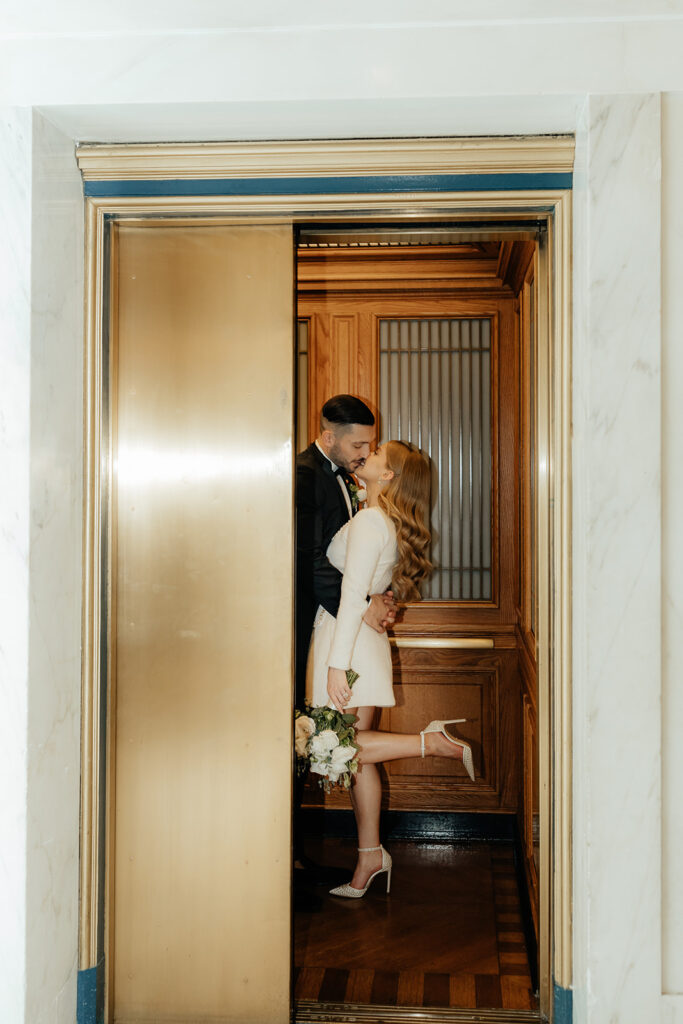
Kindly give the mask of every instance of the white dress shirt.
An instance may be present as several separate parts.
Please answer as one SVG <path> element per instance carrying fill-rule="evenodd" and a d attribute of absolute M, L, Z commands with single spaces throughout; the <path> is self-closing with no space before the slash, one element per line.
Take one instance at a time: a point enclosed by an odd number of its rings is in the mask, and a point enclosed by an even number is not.
<path fill-rule="evenodd" d="M 350 518 L 353 518 L 353 512 L 350 495 L 342 476 L 337 476 L 337 480 L 344 496 Z M 331 465 L 333 472 L 336 472 L 339 467 L 335 464 L 323 450 L 316 439 L 315 445 Z"/>

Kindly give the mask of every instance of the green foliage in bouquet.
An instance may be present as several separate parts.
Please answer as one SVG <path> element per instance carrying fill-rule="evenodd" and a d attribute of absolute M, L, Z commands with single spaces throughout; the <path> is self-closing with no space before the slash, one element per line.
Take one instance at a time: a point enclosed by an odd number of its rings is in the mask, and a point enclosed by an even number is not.
<path fill-rule="evenodd" d="M 352 778 L 358 769 L 355 716 L 329 707 L 313 707 L 307 703 L 304 710 L 295 710 L 295 747 L 297 758 L 297 772 L 302 775 L 307 769 L 320 776 L 319 783 L 328 793 L 335 784 L 350 789 Z M 358 678 L 358 674 L 349 669 L 346 674 L 350 689 Z"/>

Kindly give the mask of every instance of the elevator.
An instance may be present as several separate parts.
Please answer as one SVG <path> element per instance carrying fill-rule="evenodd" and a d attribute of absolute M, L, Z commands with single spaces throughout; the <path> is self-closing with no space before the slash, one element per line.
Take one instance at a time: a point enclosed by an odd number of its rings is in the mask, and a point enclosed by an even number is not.
<path fill-rule="evenodd" d="M 537 838 L 540 1005 L 550 1007 L 551 975 L 568 977 L 567 888 L 550 889 L 550 878 L 567 879 L 566 831 L 566 745 L 549 743 L 566 726 L 565 669 L 546 655 L 567 611 L 551 581 L 567 555 L 564 528 L 552 509 L 568 509 L 562 471 L 551 479 L 546 470 L 566 458 L 566 252 L 568 196 L 515 194 L 505 200 L 466 196 L 279 196 L 264 184 L 262 194 L 217 198 L 140 197 L 88 199 L 88 257 L 84 664 L 81 967 L 102 965 L 106 1018 L 110 1023 L 284 1021 L 292 1015 L 290 906 L 293 497 L 293 461 L 300 415 L 295 384 L 301 349 L 296 321 L 297 242 L 306 226 L 416 224 L 450 224 L 459 245 L 538 240 L 534 266 L 535 344 L 536 488 L 537 579 L 538 707 L 515 710 L 521 756 L 525 713 L 537 738 L 528 755 L 538 763 L 538 786 L 528 790 L 530 850 Z M 446 621 L 441 610 L 434 624 L 419 615 L 396 634 L 395 658 L 423 675 L 415 694 L 443 655 L 432 647 L 432 668 L 421 666 L 435 623 L 446 641 L 487 640 L 485 648 L 445 645 L 446 658 L 470 672 L 472 719 L 478 730 L 482 790 L 470 793 L 460 778 L 437 780 L 444 800 L 506 800 L 493 685 L 482 703 L 482 659 L 508 657 L 492 630 L 484 637 Z M 516 346 L 515 327 L 500 329 L 500 310 L 389 310 L 377 338 L 389 361 L 395 334 L 415 332 L 398 321 L 479 321 L 480 383 L 504 344 Z M 449 542 L 483 557 L 467 566 L 470 592 L 450 590 L 450 604 L 475 597 L 492 627 L 501 590 L 481 533 Z M 393 786 L 401 800 L 426 782 L 398 771 Z M 501 458 L 492 441 L 502 434 L 491 413 L 491 479 Z M 465 351 L 464 334 L 451 323 L 448 330 L 454 350 Z M 508 383 L 516 403 L 521 363 L 514 363 Z M 472 493 L 488 499 L 481 474 L 470 478 Z M 490 504 L 493 523 L 502 505 L 501 490 Z M 516 510 L 521 497 L 513 485 L 510 493 Z M 451 588 L 459 567 L 450 565 Z"/>

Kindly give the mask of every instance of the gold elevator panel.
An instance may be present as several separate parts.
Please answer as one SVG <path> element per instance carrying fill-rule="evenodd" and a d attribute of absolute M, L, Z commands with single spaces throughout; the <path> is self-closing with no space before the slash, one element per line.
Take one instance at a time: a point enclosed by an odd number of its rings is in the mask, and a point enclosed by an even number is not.
<path fill-rule="evenodd" d="M 289 1020 L 293 498 L 293 249 L 291 227 L 161 223 L 117 224 L 112 237 L 112 636 L 110 851 L 108 934 L 109 1019 L 118 1022 L 284 1022 Z"/>

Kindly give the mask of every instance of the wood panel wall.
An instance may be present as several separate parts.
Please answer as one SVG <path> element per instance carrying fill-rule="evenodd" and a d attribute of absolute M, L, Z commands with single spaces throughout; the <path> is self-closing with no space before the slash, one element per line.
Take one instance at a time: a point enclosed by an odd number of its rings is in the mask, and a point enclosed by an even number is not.
<path fill-rule="evenodd" d="M 472 784 L 461 765 L 446 759 L 408 760 L 385 765 L 384 806 L 396 810 L 514 812 L 529 826 L 527 793 L 530 765 L 535 755 L 535 667 L 520 671 L 519 647 L 523 638 L 521 609 L 528 606 L 528 523 L 523 547 L 520 515 L 530 499 L 521 475 L 528 474 L 528 462 L 519 456 L 522 442 L 524 400 L 519 385 L 528 368 L 521 348 L 520 289 L 534 286 L 528 272 L 535 244 L 506 242 L 444 247 L 438 252 L 409 247 L 400 251 L 310 250 L 299 253 L 298 282 L 298 315 L 309 320 L 309 438 L 317 436 L 319 408 L 329 395 L 346 390 L 359 396 L 377 413 L 379 397 L 379 319 L 491 317 L 493 330 L 493 599 L 489 602 L 422 602 L 404 607 L 393 636 L 414 641 L 438 638 L 492 640 L 492 650 L 464 650 L 403 647 L 393 649 L 397 707 L 382 711 L 380 728 L 416 733 L 433 718 L 468 718 L 457 730 L 472 744 L 477 778 Z M 334 792 L 323 800 L 328 807 L 348 807 L 348 796 Z M 308 803 L 323 803 L 321 791 L 310 788 Z"/>

